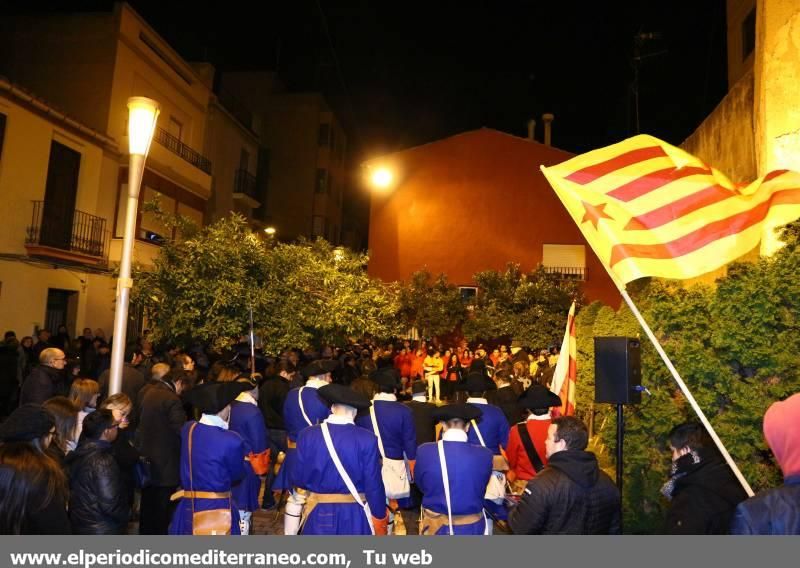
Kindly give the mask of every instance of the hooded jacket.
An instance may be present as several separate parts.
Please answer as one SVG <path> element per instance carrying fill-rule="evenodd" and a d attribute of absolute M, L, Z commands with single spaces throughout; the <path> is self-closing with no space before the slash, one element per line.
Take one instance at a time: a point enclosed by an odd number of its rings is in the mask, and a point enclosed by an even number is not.
<path fill-rule="evenodd" d="M 763 428 L 765 437 L 784 475 L 784 482 L 782 486 L 765 491 L 739 504 L 736 510 L 731 528 L 731 534 L 800 535 L 800 429 L 796 428 L 800 420 L 800 392 L 783 401 L 774 403 L 765 414 Z"/>
<path fill-rule="evenodd" d="M 610 477 L 599 469 L 595 454 L 577 450 L 565 450 L 551 455 L 547 466 L 528 483 L 519 505 L 512 510 L 509 516 L 509 526 L 515 534 L 620 534 L 620 494 Z"/>
<path fill-rule="evenodd" d="M 69 472 L 70 489 L 69 511 L 73 534 L 125 534 L 129 515 L 129 509 L 127 501 L 127 492 L 123 490 L 121 473 L 112 452 L 112 444 L 101 440 L 88 440 L 81 443 L 76 450 L 67 456 L 66 461 Z"/>
<path fill-rule="evenodd" d="M 685 475 L 675 481 L 672 504 L 667 514 L 665 529 L 666 534 L 728 534 L 731 520 L 736 507 L 747 495 L 727 464 L 712 452 L 700 450 L 703 459 L 698 463 L 692 465 Z"/>

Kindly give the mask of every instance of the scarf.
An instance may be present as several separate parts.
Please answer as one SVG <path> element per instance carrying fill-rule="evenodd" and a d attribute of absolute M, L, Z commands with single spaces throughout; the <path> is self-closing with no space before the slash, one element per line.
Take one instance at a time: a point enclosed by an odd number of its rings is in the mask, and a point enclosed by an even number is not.
<path fill-rule="evenodd" d="M 697 451 L 693 450 L 688 453 L 680 457 L 671 463 L 670 479 L 661 487 L 661 492 L 668 500 L 672 499 L 675 487 L 675 483 L 681 478 L 685 476 L 695 469 L 697 465 L 701 463 L 702 459 L 700 455 Z"/>

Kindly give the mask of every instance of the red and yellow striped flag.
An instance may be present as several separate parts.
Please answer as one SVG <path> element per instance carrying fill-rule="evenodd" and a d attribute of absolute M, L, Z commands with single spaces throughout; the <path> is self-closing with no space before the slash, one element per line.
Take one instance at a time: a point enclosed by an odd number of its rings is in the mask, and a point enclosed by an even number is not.
<path fill-rule="evenodd" d="M 561 397 L 562 405 L 558 412 L 552 411 L 553 416 L 567 416 L 575 414 L 577 372 L 576 361 L 577 347 L 575 325 L 575 315 L 576 305 L 574 301 L 569 311 L 565 333 L 556 365 L 550 390 Z"/>
<path fill-rule="evenodd" d="M 692 278 L 716 269 L 740 257 L 760 244 L 762 254 L 770 254 L 778 245 L 775 229 L 800 217 L 800 173 L 786 170 L 774 171 L 745 186 L 733 184 L 721 173 L 684 151 L 651 136 L 639 135 L 616 144 L 580 155 L 558 165 L 540 168 L 597 255 L 623 284 L 645 276 L 681 279 Z"/>

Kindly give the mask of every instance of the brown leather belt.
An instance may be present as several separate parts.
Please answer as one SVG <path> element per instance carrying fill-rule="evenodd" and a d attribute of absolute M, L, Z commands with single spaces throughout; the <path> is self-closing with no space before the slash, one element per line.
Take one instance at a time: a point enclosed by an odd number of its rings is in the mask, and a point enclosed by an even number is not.
<path fill-rule="evenodd" d="M 419 534 L 425 536 L 431 536 L 436 535 L 441 528 L 450 524 L 447 513 L 438 513 L 422 507 L 422 518 L 419 524 Z M 460 515 L 452 515 L 452 526 L 457 526 L 473 524 L 484 518 L 481 512 L 476 514 Z"/>
<path fill-rule="evenodd" d="M 231 496 L 231 492 L 217 492 L 197 491 L 179 490 L 170 496 L 170 501 L 175 501 L 182 498 L 193 499 L 229 499 Z"/>
<path fill-rule="evenodd" d="M 307 496 L 301 517 L 301 521 L 300 526 L 302 527 L 317 505 L 322 504 L 346 504 L 357 503 L 352 494 L 325 494 L 309 492 Z M 366 496 L 362 493 L 358 493 L 363 503 L 366 501 Z"/>
<path fill-rule="evenodd" d="M 294 441 L 287 439 L 287 448 L 292 449 L 296 449 L 297 445 Z"/>

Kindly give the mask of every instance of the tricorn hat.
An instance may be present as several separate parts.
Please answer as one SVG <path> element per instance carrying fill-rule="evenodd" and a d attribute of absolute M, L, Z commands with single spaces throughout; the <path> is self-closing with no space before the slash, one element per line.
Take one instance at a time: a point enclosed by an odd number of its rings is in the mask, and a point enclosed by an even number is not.
<path fill-rule="evenodd" d="M 329 384 L 318 389 L 318 394 L 329 404 L 340 404 L 352 407 L 359 410 L 365 409 L 371 406 L 370 400 L 362 394 L 348 387 L 338 384 Z"/>
<path fill-rule="evenodd" d="M 300 372 L 306 378 L 327 374 L 332 372 L 338 368 L 338 361 L 332 360 L 326 360 L 318 359 L 302 368 Z"/>
<path fill-rule="evenodd" d="M 518 403 L 521 407 L 529 409 L 543 409 L 562 405 L 562 401 L 560 397 L 542 385 L 538 384 L 534 384 L 525 391 L 518 400 Z"/>
<path fill-rule="evenodd" d="M 433 418 L 437 421 L 448 421 L 454 419 L 460 419 L 466 422 L 477 419 L 482 415 L 482 411 L 474 405 L 462 403 L 457 404 L 451 404 L 439 407 L 433 412 Z"/>
<path fill-rule="evenodd" d="M 380 386 L 393 387 L 398 387 L 401 383 L 400 374 L 394 367 L 382 367 L 372 371 L 369 375 L 370 379 Z"/>
<path fill-rule="evenodd" d="M 186 396 L 186 400 L 204 414 L 217 414 L 237 398 L 242 393 L 253 389 L 251 381 L 243 381 L 237 380 L 226 382 L 210 382 L 202 384 L 191 389 Z"/>
<path fill-rule="evenodd" d="M 471 371 L 466 377 L 463 382 L 457 385 L 456 389 L 461 391 L 474 392 L 482 392 L 492 390 L 496 390 L 496 385 L 485 373 L 478 371 Z"/>

